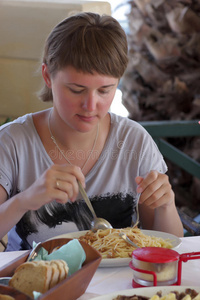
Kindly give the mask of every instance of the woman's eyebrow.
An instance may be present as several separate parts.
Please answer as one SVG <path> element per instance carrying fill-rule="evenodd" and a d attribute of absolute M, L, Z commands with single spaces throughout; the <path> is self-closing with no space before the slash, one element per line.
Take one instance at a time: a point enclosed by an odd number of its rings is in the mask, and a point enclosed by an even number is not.
<path fill-rule="evenodd" d="M 105 85 L 101 87 L 104 88 L 115 86 L 117 84 L 109 84 L 111 85 Z"/>
<path fill-rule="evenodd" d="M 85 86 L 75 83 L 71 82 L 67 82 L 68 85 L 74 85 L 78 87 L 85 87 Z"/>
<path fill-rule="evenodd" d="M 80 84 L 79 84 L 71 82 L 69 82 L 66 84 L 73 85 L 74 85 L 78 87 L 84 88 L 88 87 Z M 99 88 L 106 88 L 115 86 L 117 84 L 110 84 L 108 85 L 104 85 Z"/>

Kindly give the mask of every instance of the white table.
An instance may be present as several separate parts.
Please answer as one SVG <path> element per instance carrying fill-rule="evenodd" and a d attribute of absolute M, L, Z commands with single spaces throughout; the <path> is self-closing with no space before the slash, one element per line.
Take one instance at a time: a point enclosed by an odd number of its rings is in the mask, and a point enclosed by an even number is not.
<path fill-rule="evenodd" d="M 126 289 L 132 289 L 132 284 L 133 270 L 128 267 L 106 268 L 98 268 L 86 291 L 86 293 L 77 300 L 86 300 L 91 299 L 96 296 L 105 294 Z M 200 258 L 195 260 L 190 260 L 185 263 L 182 263 L 182 280 L 181 285 L 186 286 L 200 286 Z M 191 252 L 200 252 L 200 236 L 195 237 L 185 237 L 181 239 L 182 243 L 176 251 L 181 254 Z M 18 251 L 14 252 L 4 252 L 0 253 L 0 267 L 5 265 L 14 259 L 20 256 L 25 251 Z"/>
<path fill-rule="evenodd" d="M 79 300 L 83 300 L 92 299 L 92 297 L 126 289 L 131 289 L 132 287 L 133 270 L 129 267 L 120 267 L 118 268 L 98 268 L 85 294 L 80 297 Z M 186 263 L 182 263 L 182 278 L 181 285 L 186 286 L 200 286 L 200 259 L 190 260 Z M 181 239 L 182 243 L 176 251 L 181 254 L 191 252 L 200 252 L 200 236 L 196 237 L 185 237 Z"/>

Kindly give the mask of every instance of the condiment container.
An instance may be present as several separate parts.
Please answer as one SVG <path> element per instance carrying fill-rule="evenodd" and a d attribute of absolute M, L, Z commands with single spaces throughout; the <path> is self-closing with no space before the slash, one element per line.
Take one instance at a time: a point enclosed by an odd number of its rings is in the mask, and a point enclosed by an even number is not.
<path fill-rule="evenodd" d="M 133 251 L 132 256 L 132 260 L 129 265 L 133 270 L 133 279 L 132 283 L 133 287 L 147 286 L 156 286 L 181 285 L 181 277 L 182 261 L 185 262 L 191 259 L 200 259 L 200 252 L 196 252 L 181 254 L 173 250 L 159 247 L 142 247 L 144 248 L 139 248 Z"/>

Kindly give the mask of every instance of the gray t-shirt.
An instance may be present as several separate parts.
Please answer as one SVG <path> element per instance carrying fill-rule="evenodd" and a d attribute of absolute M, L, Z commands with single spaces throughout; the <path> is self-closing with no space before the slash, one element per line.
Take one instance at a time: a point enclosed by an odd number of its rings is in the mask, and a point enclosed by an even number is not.
<path fill-rule="evenodd" d="M 136 190 L 137 186 L 135 182 L 135 176 L 144 176 L 152 169 L 164 173 L 167 171 L 167 167 L 156 145 L 150 136 L 142 126 L 132 120 L 110 113 L 111 119 L 111 125 L 108 137 L 102 152 L 98 160 L 94 166 L 86 176 L 86 190 L 98 217 L 102 217 L 108 220 L 114 228 L 130 227 L 138 196 Z M 34 126 L 32 118 L 32 114 L 28 114 L 0 127 L 0 184 L 4 187 L 8 194 L 8 199 L 26 189 L 48 168 L 53 164 L 52 160 L 54 156 L 61 155 L 55 147 L 50 153 L 47 153 Z M 43 241 L 54 236 L 79 230 L 85 230 L 89 229 L 92 216 L 81 196 L 79 195 L 77 201 L 74 203 L 69 202 L 63 205 L 54 201 L 36 211 L 28 211 L 13 229 L 8 234 L 8 242 L 7 251 L 13 250 L 28 249 L 31 247 L 33 242 Z"/>

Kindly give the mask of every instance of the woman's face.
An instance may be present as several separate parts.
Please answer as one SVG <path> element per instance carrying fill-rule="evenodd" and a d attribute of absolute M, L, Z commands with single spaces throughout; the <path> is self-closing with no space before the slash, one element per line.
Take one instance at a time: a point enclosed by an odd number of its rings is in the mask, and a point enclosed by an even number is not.
<path fill-rule="evenodd" d="M 63 121 L 70 127 L 78 131 L 87 132 L 106 116 L 115 94 L 119 79 L 105 75 L 103 75 L 96 73 L 90 74 L 81 72 L 70 66 L 69 66 L 57 72 L 53 77 L 49 78 L 49 86 L 52 90 L 54 107 Z"/>

